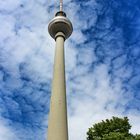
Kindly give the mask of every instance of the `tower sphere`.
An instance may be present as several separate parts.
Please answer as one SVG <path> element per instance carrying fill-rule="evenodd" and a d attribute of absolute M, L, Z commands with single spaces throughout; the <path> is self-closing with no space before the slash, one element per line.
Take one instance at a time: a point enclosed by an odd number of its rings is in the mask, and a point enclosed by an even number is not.
<path fill-rule="evenodd" d="M 56 34 L 59 32 L 61 32 L 65 35 L 65 39 L 67 39 L 72 33 L 73 29 L 72 24 L 68 18 L 67 18 L 65 13 L 62 11 L 58 11 L 60 12 L 57 12 L 55 16 L 50 22 L 48 28 L 49 33 L 51 36 L 51 37 L 55 39 L 56 38 Z"/>

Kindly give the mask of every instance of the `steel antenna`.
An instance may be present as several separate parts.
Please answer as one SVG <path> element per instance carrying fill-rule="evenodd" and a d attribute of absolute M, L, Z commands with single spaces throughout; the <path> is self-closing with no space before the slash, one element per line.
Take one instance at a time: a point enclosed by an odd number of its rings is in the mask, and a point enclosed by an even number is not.
<path fill-rule="evenodd" d="M 63 0 L 60 0 L 60 11 L 63 11 Z"/>

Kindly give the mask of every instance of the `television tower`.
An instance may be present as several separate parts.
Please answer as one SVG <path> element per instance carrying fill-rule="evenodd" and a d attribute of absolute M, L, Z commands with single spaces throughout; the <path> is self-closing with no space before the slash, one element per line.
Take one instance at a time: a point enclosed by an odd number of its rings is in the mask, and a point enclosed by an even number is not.
<path fill-rule="evenodd" d="M 67 18 L 65 13 L 63 11 L 63 2 L 64 1 L 60 0 L 60 11 L 56 13 L 55 17 L 50 21 L 48 28 L 49 33 L 52 38 L 55 39 L 56 43 L 55 55 L 54 64 L 53 80 L 52 87 L 51 100 L 50 105 L 50 109 L 48 127 L 48 131 L 47 140 L 68 140 L 68 134 L 67 115 L 67 110 L 66 93 L 65 74 L 65 69 L 64 50 L 64 43 L 67 38 L 72 34 L 73 29 L 72 24 L 68 18 Z"/>

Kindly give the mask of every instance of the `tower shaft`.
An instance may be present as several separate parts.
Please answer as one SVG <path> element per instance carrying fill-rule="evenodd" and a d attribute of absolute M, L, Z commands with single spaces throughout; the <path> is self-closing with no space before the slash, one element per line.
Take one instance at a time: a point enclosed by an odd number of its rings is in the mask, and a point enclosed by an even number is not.
<path fill-rule="evenodd" d="M 46 140 L 68 140 L 68 134 L 67 117 L 66 92 L 65 75 L 65 67 L 64 50 L 64 40 L 65 36 L 62 32 L 58 32 L 55 37 L 56 39 L 56 44 L 54 68 L 53 78 L 52 91 L 50 107 L 49 121 L 48 128 L 48 139 Z"/>

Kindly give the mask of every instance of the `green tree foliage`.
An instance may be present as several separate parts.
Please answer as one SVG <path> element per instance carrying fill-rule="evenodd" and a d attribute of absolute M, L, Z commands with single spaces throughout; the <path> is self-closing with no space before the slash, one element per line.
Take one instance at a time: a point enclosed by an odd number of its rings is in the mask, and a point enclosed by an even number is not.
<path fill-rule="evenodd" d="M 140 135 L 135 135 L 135 140 L 140 140 Z"/>
<path fill-rule="evenodd" d="M 89 128 L 88 132 L 87 133 L 87 140 L 140 140 L 140 135 L 134 135 L 130 133 L 129 132 L 130 128 L 131 130 L 131 124 L 130 126 L 129 121 L 127 117 L 122 118 L 114 117 L 113 118 L 109 120 L 110 119 L 106 119 L 106 120 L 99 123 L 93 125 L 93 127 Z"/>

